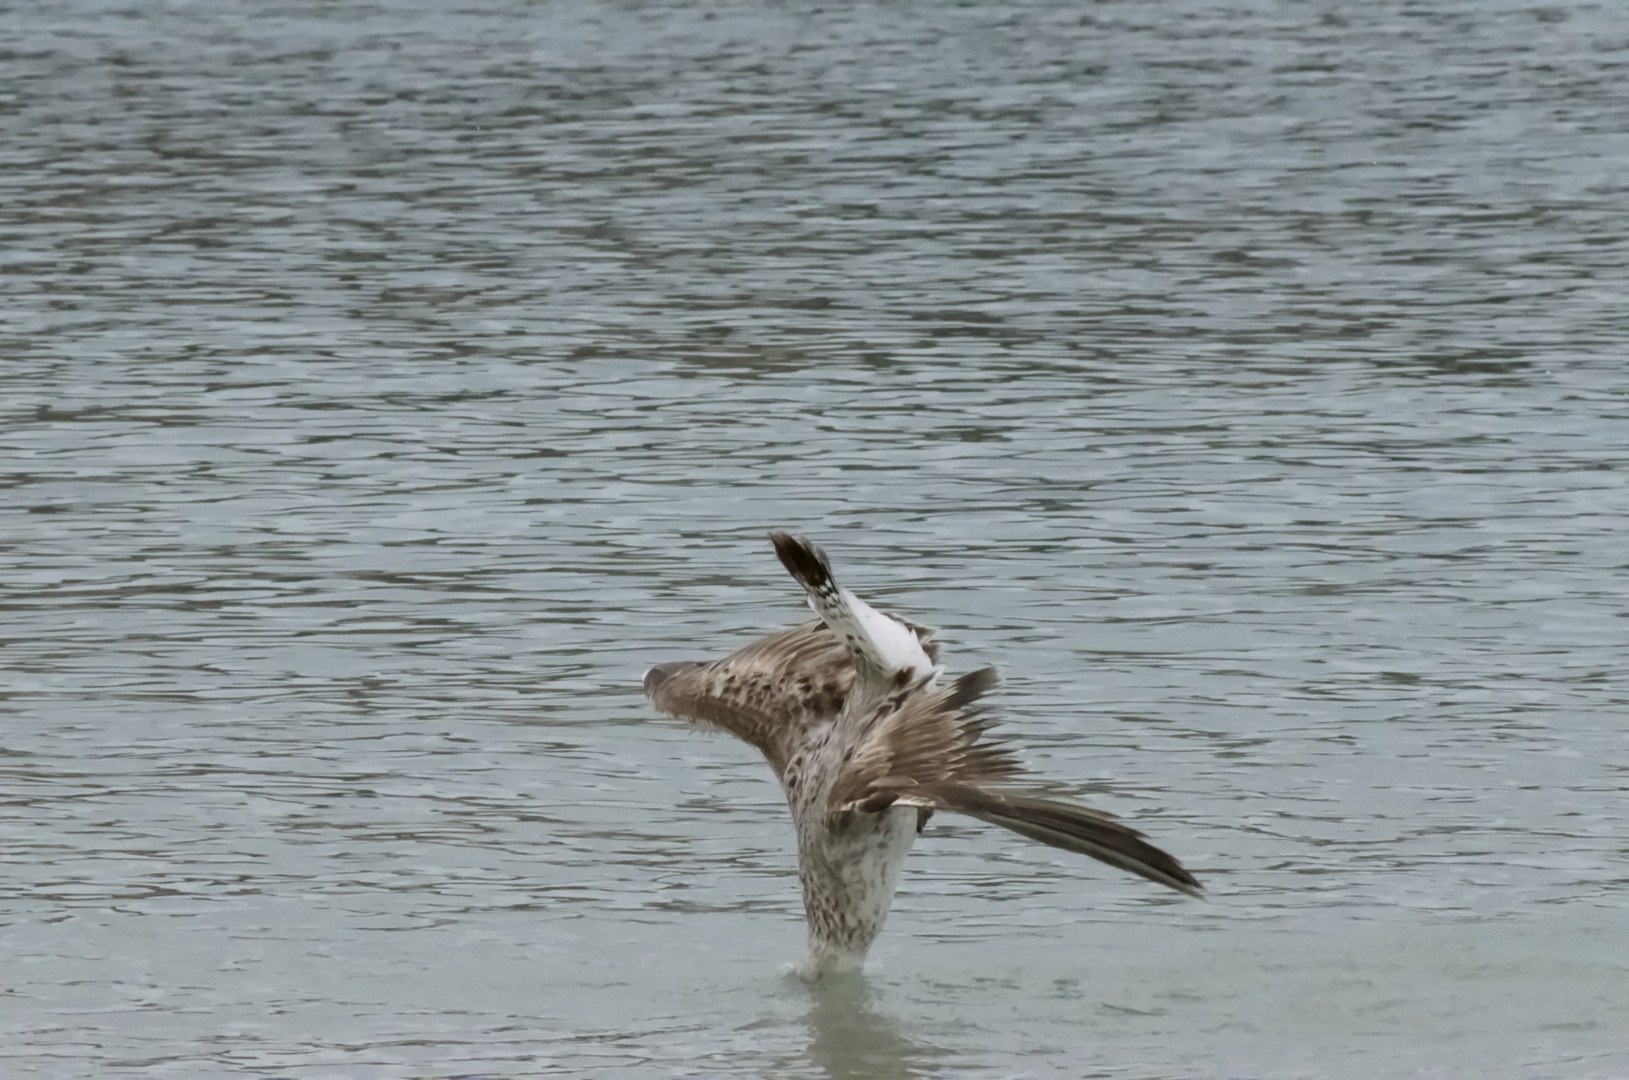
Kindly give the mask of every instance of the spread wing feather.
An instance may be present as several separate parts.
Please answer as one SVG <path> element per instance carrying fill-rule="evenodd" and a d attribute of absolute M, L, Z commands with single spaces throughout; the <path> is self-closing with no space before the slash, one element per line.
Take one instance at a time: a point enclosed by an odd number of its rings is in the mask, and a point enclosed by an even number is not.
<path fill-rule="evenodd" d="M 847 646 L 820 621 L 814 620 L 766 636 L 717 661 L 667 663 L 652 668 L 645 678 L 644 691 L 658 710 L 727 731 L 761 750 L 779 777 L 800 734 L 816 723 L 830 720 L 840 712 L 854 680 L 854 668 Z"/>
<path fill-rule="evenodd" d="M 950 781 L 975 784 L 1000 783 L 1023 773 L 1023 768 L 1010 749 L 983 737 L 989 721 L 975 701 L 999 682 L 995 669 L 985 668 L 963 676 L 947 687 L 931 686 L 931 673 L 889 696 L 867 721 L 854 757 L 832 788 L 828 805 L 833 809 L 860 809 L 877 812 L 916 786 Z"/>
<path fill-rule="evenodd" d="M 901 689 L 879 707 L 864 740 L 830 794 L 830 809 L 880 812 L 897 802 L 929 812 L 936 810 L 959 812 L 1008 829 L 1036 841 L 1103 861 L 1190 895 L 1198 895 L 1199 883 L 1177 860 L 1105 812 L 1012 789 L 1010 783 L 1025 773 L 1010 749 L 986 737 L 991 720 L 976 703 L 998 680 L 993 668 L 967 674 L 948 687 L 932 687 L 926 679 Z"/>
<path fill-rule="evenodd" d="M 959 785 L 937 785 L 919 793 L 924 802 L 937 809 L 956 811 L 1008 829 L 1040 843 L 1088 856 L 1195 897 L 1199 896 L 1202 886 L 1174 857 L 1146 841 L 1143 834 L 1101 812 L 1085 807 L 1019 793 L 980 789 Z"/>

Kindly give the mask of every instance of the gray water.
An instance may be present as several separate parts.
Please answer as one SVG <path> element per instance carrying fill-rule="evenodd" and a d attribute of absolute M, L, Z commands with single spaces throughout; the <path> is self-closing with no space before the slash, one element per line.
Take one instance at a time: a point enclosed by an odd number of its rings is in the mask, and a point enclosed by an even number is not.
<path fill-rule="evenodd" d="M 960 4 L 44 3 L 0 11 L 0 576 L 5 698 L 0 737 L 0 1076 L 11 1077 L 1620 1077 L 1629 1075 L 1629 813 L 1627 809 L 1629 332 L 1629 6 L 1492 2 Z M 750 748 L 653 717 L 638 688 L 651 663 L 719 653 L 802 614 L 763 534 L 780 526 L 812 536 L 858 593 L 939 628 L 951 673 L 999 664 L 1004 725 L 1058 790 L 1129 817 L 1203 877 L 1207 904 L 963 820 L 936 818 L 919 844 L 865 979 L 809 989 L 786 975 L 803 939 L 790 828 L 777 786 Z"/>

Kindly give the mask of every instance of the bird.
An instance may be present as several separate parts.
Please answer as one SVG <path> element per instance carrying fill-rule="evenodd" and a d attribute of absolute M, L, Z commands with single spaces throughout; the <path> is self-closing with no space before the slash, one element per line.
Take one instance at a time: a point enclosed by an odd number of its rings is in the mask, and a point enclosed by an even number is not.
<path fill-rule="evenodd" d="M 647 671 L 642 688 L 656 710 L 703 729 L 726 732 L 759 749 L 781 783 L 796 828 L 799 874 L 807 922 L 807 950 L 793 971 L 811 983 L 829 974 L 859 971 L 888 914 L 904 859 L 934 812 L 955 812 L 1005 828 L 1028 839 L 1093 858 L 1197 898 L 1203 887 L 1181 863 L 1114 815 L 1043 794 L 1007 741 L 989 733 L 994 720 L 982 699 L 999 683 L 995 668 L 986 667 L 941 684 L 940 648 L 932 630 L 894 614 L 879 612 L 837 582 L 825 552 L 807 541 L 779 531 L 768 534 L 779 561 L 802 588 L 816 617 L 763 637 L 718 660 L 661 663 Z"/>

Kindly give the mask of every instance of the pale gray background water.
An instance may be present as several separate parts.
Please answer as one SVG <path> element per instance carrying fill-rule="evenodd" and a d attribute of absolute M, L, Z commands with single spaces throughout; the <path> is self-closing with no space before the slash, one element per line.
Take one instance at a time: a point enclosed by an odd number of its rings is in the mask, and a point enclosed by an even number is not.
<path fill-rule="evenodd" d="M 1629 1075 L 1627 452 L 1629 448 L 1629 5 L 1496 2 L 967 4 L 71 3 L 12 4 L 0 16 L 0 438 L 4 489 L 0 1076 L 151 1077 L 1618 1077 Z M 865 984 L 812 992 L 785 978 L 803 936 L 788 821 L 769 772 L 745 747 L 652 718 L 637 687 L 652 662 L 718 653 L 801 612 L 762 535 L 774 526 L 809 533 L 858 591 L 940 627 L 953 673 L 995 662 L 1009 679 L 997 702 L 1038 770 L 1138 823 L 1202 874 L 1213 901 L 1201 904 L 982 827 L 939 818 L 919 846 Z"/>

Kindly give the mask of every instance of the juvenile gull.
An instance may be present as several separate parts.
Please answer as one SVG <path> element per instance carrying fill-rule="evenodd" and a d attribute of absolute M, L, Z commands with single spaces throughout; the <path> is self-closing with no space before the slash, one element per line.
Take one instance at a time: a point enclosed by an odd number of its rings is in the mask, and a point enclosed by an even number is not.
<path fill-rule="evenodd" d="M 905 855 L 934 810 L 955 811 L 1001 826 L 1039 842 L 1095 858 L 1193 896 L 1202 888 L 1180 862 L 1104 812 L 1045 797 L 1023 787 L 1026 772 L 1008 747 L 985 734 L 993 721 L 978 700 L 998 682 L 996 670 L 986 667 L 941 686 L 938 648 L 929 629 L 873 609 L 835 581 L 825 553 L 805 541 L 777 531 L 769 536 L 783 565 L 803 588 L 818 618 L 769 635 L 719 660 L 663 663 L 648 671 L 643 686 L 657 710 L 735 735 L 760 750 L 783 785 L 798 837 L 799 869 L 808 926 L 808 950 L 797 971 L 810 980 L 828 972 L 859 969 L 887 915 Z"/>

